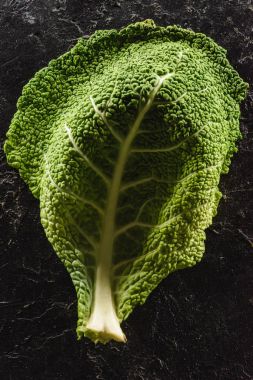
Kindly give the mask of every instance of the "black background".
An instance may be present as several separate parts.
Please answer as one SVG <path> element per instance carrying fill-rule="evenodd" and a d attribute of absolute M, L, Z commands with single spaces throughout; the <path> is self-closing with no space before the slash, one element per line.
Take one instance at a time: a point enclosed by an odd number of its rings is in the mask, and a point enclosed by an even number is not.
<path fill-rule="evenodd" d="M 22 88 L 36 71 L 74 45 L 78 37 L 91 34 L 97 29 L 120 27 L 135 21 L 152 18 L 160 25 L 176 24 L 207 34 L 228 50 L 228 57 L 243 79 L 253 84 L 253 1 L 179 0 L 118 0 L 114 1 L 40 0 L 0 0 L 0 129 L 1 137 L 0 168 L 0 380 L 119 379 L 220 380 L 253 379 L 253 155 L 253 93 L 251 92 L 242 107 L 242 125 L 243 139 L 239 145 L 239 151 L 234 157 L 229 175 L 223 176 L 220 187 L 224 196 L 220 203 L 218 215 L 207 232 L 206 251 L 202 262 L 193 268 L 176 272 L 163 281 L 151 295 L 145 305 L 136 309 L 123 326 L 128 338 L 127 344 L 111 343 L 105 346 L 95 345 L 88 340 L 77 341 L 75 333 L 77 315 L 75 291 L 68 274 L 48 243 L 40 223 L 38 202 L 33 197 L 15 170 L 7 166 L 2 147 L 9 124 Z"/>

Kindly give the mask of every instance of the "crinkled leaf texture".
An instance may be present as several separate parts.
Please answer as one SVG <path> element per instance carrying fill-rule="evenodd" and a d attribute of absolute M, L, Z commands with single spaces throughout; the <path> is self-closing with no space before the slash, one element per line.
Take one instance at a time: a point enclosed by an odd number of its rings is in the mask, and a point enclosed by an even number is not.
<path fill-rule="evenodd" d="M 9 164 L 18 169 L 34 195 L 40 200 L 41 220 L 49 241 L 69 272 L 75 287 L 78 299 L 78 337 L 87 336 L 97 343 L 111 340 L 126 341 L 119 322 L 127 318 L 137 304 L 142 304 L 154 288 L 171 272 L 196 264 L 202 257 L 204 250 L 205 230 L 211 223 L 221 196 L 218 186 L 221 174 L 227 172 L 232 154 L 236 151 L 235 142 L 240 137 L 239 124 L 240 109 L 239 104 L 245 96 L 247 86 L 228 63 L 225 50 L 204 35 L 175 26 L 157 27 L 151 19 L 119 29 L 98 31 L 88 39 L 81 39 L 69 52 L 50 62 L 48 66 L 37 73 L 24 88 L 8 133 L 5 148 Z"/>

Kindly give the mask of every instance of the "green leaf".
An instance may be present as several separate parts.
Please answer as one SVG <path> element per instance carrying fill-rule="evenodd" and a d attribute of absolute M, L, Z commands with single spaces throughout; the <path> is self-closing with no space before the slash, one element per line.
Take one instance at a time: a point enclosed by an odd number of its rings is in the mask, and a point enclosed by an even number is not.
<path fill-rule="evenodd" d="M 120 31 L 112 30 L 98 31 L 87 40 L 80 39 L 75 47 L 37 73 L 24 88 L 8 133 L 5 148 L 9 164 L 17 168 L 35 196 L 40 199 L 41 220 L 49 241 L 69 272 L 77 292 L 78 302 L 78 339 L 84 335 L 104 343 L 111 339 L 126 341 L 119 322 L 127 318 L 137 304 L 142 304 L 153 289 L 171 272 L 196 264 L 202 257 L 204 250 L 205 230 L 211 223 L 221 196 L 218 186 L 221 174 L 227 172 L 232 154 L 236 151 L 235 144 L 240 135 L 239 124 L 239 103 L 245 96 L 247 86 L 228 63 L 224 50 L 204 35 L 174 26 L 158 27 L 150 20 L 127 26 Z"/>

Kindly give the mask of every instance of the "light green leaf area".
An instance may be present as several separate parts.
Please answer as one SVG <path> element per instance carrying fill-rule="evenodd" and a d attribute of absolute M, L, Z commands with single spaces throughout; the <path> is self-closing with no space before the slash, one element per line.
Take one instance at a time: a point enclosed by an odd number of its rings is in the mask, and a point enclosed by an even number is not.
<path fill-rule="evenodd" d="M 239 124 L 239 103 L 245 96 L 247 86 L 228 63 L 225 51 L 204 35 L 174 26 L 158 27 L 150 19 L 119 30 L 98 31 L 88 39 L 82 39 L 69 51 L 38 72 L 24 88 L 8 133 L 5 148 L 9 164 L 17 168 L 35 196 L 40 199 L 41 219 L 47 237 L 71 276 L 78 296 L 78 337 L 87 336 L 97 343 L 111 340 L 126 341 L 120 325 L 138 304 L 142 304 L 155 287 L 170 273 L 178 269 L 192 266 L 201 260 L 204 250 L 205 230 L 211 223 L 221 196 L 218 186 L 221 174 L 227 172 L 232 154 L 236 151 L 235 142 L 240 137 Z"/>

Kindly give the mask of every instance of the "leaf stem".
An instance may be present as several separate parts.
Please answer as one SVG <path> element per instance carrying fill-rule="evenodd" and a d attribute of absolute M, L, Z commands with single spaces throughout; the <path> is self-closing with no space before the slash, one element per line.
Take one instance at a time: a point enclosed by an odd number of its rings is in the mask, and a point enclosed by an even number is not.
<path fill-rule="evenodd" d="M 130 151 L 131 146 L 137 134 L 143 120 L 145 116 L 150 109 L 159 90 L 166 79 L 172 77 L 175 73 L 169 73 L 159 78 L 157 84 L 150 93 L 147 101 L 139 111 L 135 120 L 127 135 L 120 145 L 119 153 L 114 172 L 108 191 L 107 207 L 105 211 L 101 239 L 97 252 L 97 266 L 95 282 L 95 290 L 93 308 L 88 322 L 86 327 L 89 332 L 93 331 L 97 336 L 97 340 L 105 341 L 106 337 L 121 341 L 125 341 L 124 335 L 122 331 L 116 314 L 114 302 L 112 294 L 111 281 L 113 248 L 115 237 L 115 226 L 116 214 L 121 187 L 124 170 Z"/>

